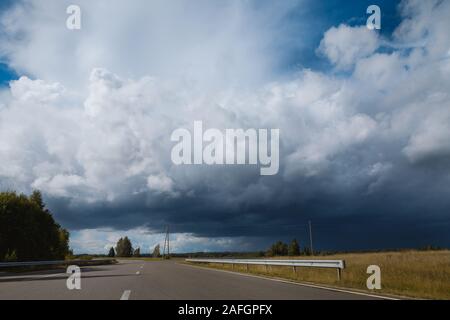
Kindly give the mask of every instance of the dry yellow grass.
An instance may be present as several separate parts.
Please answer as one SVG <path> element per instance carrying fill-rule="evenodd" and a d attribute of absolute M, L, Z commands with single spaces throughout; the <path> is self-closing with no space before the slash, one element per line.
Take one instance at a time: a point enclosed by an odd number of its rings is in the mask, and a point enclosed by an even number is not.
<path fill-rule="evenodd" d="M 264 266 L 250 266 L 249 273 L 287 279 L 302 282 L 308 282 L 333 286 L 350 288 L 367 291 L 366 281 L 369 276 L 366 272 L 368 265 L 378 265 L 381 269 L 382 289 L 375 292 L 379 294 L 391 294 L 417 298 L 434 299 L 450 299 L 450 251 L 403 251 L 399 252 L 363 253 L 340 254 L 329 256 L 311 257 L 311 259 L 334 260 L 346 260 L 346 268 L 343 272 L 341 281 L 337 281 L 337 271 L 332 269 L 297 268 L 296 274 L 289 267 L 271 267 L 267 272 Z M 215 265 L 209 267 L 231 270 L 231 265 Z M 235 266 L 234 271 L 247 272 L 245 266 Z M 302 256 L 297 259 L 310 259 Z"/>

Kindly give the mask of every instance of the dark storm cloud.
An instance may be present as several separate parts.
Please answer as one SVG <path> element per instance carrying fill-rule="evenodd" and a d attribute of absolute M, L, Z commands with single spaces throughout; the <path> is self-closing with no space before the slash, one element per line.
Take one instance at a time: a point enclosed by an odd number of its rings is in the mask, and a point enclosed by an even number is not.
<path fill-rule="evenodd" d="M 227 202 L 227 196 L 222 192 L 221 198 L 212 192 L 202 196 L 167 200 L 163 197 L 152 199 L 152 205 L 145 205 L 147 196 L 141 195 L 113 205 L 78 206 L 74 208 L 57 201 L 49 201 L 59 220 L 70 229 L 90 229 L 110 227 L 119 230 L 127 230 L 146 225 L 155 233 L 164 232 L 166 226 L 170 225 L 173 233 L 192 233 L 199 237 L 244 237 L 260 239 L 256 246 L 264 247 L 270 240 L 298 238 L 305 244 L 309 242 L 307 224 L 309 220 L 313 221 L 315 244 L 318 248 L 329 249 L 360 249 L 390 247 L 417 247 L 431 245 L 448 246 L 450 238 L 449 233 L 450 219 L 448 215 L 450 201 L 445 195 L 450 192 L 449 165 L 436 166 L 434 162 L 429 164 L 411 165 L 405 161 L 392 169 L 379 188 L 369 192 L 373 179 L 362 181 L 349 181 L 345 184 L 335 180 L 337 169 L 343 175 L 340 161 L 350 166 L 346 174 L 352 176 L 361 164 L 353 163 L 346 157 L 333 160 L 337 168 L 329 169 L 329 175 L 293 181 L 288 184 L 279 184 L 279 188 L 269 203 L 259 204 L 257 199 L 228 207 L 223 204 Z M 266 181 L 271 185 L 277 185 L 271 181 Z"/>

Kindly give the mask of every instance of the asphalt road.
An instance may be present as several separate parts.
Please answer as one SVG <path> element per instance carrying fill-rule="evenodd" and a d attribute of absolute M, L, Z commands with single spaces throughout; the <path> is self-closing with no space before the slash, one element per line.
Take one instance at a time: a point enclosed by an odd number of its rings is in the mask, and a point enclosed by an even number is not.
<path fill-rule="evenodd" d="M 244 275 L 180 264 L 173 261 L 152 262 L 134 261 L 120 261 L 120 264 L 82 268 L 81 290 L 68 290 L 66 284 L 69 275 L 61 271 L 50 271 L 16 275 L 6 274 L 0 274 L 0 300 L 30 299 L 45 300 L 77 300 L 81 299 L 106 300 L 249 300 L 334 300 L 375 299 L 373 297 L 304 286 Z"/>

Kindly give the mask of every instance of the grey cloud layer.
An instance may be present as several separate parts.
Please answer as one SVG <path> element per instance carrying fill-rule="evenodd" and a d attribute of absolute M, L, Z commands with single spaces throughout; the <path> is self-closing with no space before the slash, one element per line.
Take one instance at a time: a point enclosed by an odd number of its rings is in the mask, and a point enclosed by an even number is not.
<path fill-rule="evenodd" d="M 430 222 L 438 225 L 433 240 L 449 243 L 449 237 L 439 233 L 449 224 L 450 193 L 450 39 L 446 34 L 450 27 L 450 3 L 445 1 L 405 1 L 402 6 L 403 22 L 389 41 L 362 27 L 337 26 L 326 32 L 317 52 L 332 61 L 336 72 L 322 73 L 305 69 L 286 80 L 242 87 L 227 84 L 226 71 L 251 76 L 255 66 L 247 65 L 250 60 L 270 70 L 272 55 L 257 48 L 268 40 L 254 30 L 257 51 L 239 47 L 227 65 L 211 62 L 217 69 L 207 76 L 208 60 L 219 57 L 223 51 L 220 46 L 191 47 L 192 56 L 208 57 L 184 77 L 181 73 L 166 74 L 153 67 L 160 62 L 164 71 L 167 57 L 144 50 L 143 57 L 130 59 L 131 67 L 119 61 L 125 49 L 111 50 L 115 41 L 104 36 L 112 31 L 105 29 L 100 41 L 96 42 L 97 33 L 76 40 L 72 47 L 78 55 L 77 69 L 67 74 L 60 66 L 65 58 L 53 53 L 63 49 L 64 41 L 47 54 L 39 45 L 41 32 L 19 24 L 22 18 L 39 23 L 41 11 L 21 12 L 18 8 L 13 13 L 20 18 L 15 22 L 2 19 L 7 34 L 25 33 L 21 41 L 8 42 L 1 48 L 16 68 L 43 80 L 31 80 L 25 77 L 13 82 L 0 107 L 0 166 L 1 187 L 27 191 L 34 187 L 43 190 L 63 223 L 74 229 L 105 227 L 124 229 L 146 225 L 153 230 L 159 230 L 168 222 L 178 231 L 209 237 L 246 236 L 287 236 L 299 234 L 296 226 L 309 218 L 333 224 L 342 232 L 365 233 L 357 228 L 347 232 L 341 224 L 363 224 L 377 220 L 386 231 L 392 225 L 403 224 L 403 232 L 397 232 L 398 237 L 408 237 L 418 229 L 417 223 Z M 182 127 L 191 128 L 195 120 L 202 120 L 208 128 L 281 128 L 280 174 L 273 177 L 261 177 L 257 167 L 176 167 L 170 160 L 172 130 Z M 196 25 L 188 24 L 187 34 L 211 39 L 210 35 L 195 31 Z M 231 43 L 241 44 L 243 38 L 234 31 L 226 35 Z M 231 13 L 251 14 L 250 8 L 230 8 Z M 180 34 L 185 47 L 196 41 Z M 98 6 L 91 5 L 88 12 L 101 14 Z M 205 79 L 218 79 L 218 85 L 210 86 Z M 108 59 L 103 60 L 102 49 L 108 52 Z M 35 53 L 50 55 L 45 57 L 31 57 Z M 54 58 L 55 68 L 47 63 Z M 339 76 L 343 69 L 350 75 Z M 259 81 L 265 77 L 254 75 Z"/>

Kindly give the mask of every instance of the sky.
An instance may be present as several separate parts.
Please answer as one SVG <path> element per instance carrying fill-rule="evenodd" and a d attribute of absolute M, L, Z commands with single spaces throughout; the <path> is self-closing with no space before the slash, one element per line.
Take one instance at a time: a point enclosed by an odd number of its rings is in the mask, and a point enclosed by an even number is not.
<path fill-rule="evenodd" d="M 125 234 L 144 252 L 150 252 L 157 243 L 163 244 L 165 226 L 170 226 L 175 252 L 264 250 L 275 240 L 299 239 L 302 246 L 308 245 L 308 221 L 312 221 L 315 248 L 323 250 L 353 250 L 450 245 L 450 36 L 450 2 L 437 0 L 371 1 L 306 0 L 264 1 L 189 1 L 185 0 L 87 1 L 18 0 L 0 1 L 0 189 L 28 193 L 39 188 L 57 221 L 71 232 L 71 247 L 78 253 L 103 253 Z M 254 166 L 175 166 L 171 160 L 171 133 L 178 128 L 192 128 L 195 120 L 210 128 L 280 128 L 280 171 L 275 176 L 261 176 Z M 366 28 L 366 8 L 374 3 L 381 7 L 382 27 L 379 31 Z M 73 3 L 81 6 L 81 30 L 66 29 L 66 8 Z"/>

